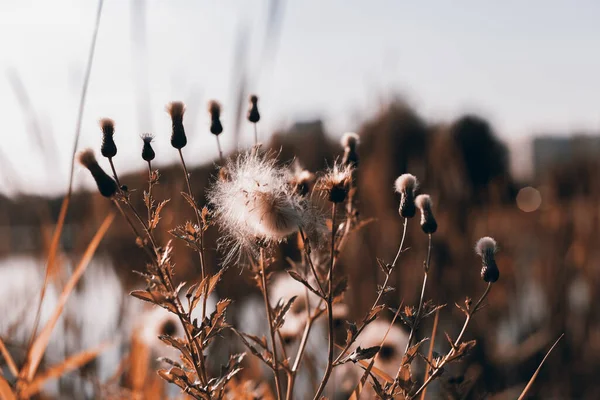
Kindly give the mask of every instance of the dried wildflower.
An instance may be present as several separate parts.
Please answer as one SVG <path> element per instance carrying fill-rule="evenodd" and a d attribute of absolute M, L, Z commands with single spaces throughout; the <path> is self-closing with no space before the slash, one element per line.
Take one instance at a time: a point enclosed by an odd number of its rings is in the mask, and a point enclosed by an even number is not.
<path fill-rule="evenodd" d="M 344 155 L 342 161 L 342 165 L 346 165 L 351 166 L 355 168 L 358 166 L 359 162 L 358 154 L 356 149 L 360 141 L 358 134 L 351 132 L 347 132 L 342 136 L 341 143 L 344 149 Z"/>
<path fill-rule="evenodd" d="M 217 136 L 223 132 L 223 127 L 220 120 L 221 109 L 221 105 L 216 101 L 213 100 L 209 102 L 208 109 L 211 117 L 211 121 L 210 132 Z"/>
<path fill-rule="evenodd" d="M 146 161 L 148 162 L 152 161 L 155 157 L 155 153 L 153 149 L 151 144 L 154 138 L 153 134 L 147 133 L 146 133 L 141 135 L 141 137 L 143 141 L 142 158 Z"/>
<path fill-rule="evenodd" d="M 297 163 L 295 163 L 293 169 L 290 184 L 296 193 L 301 196 L 307 196 L 310 192 L 314 183 L 315 179 L 315 175 L 309 171 L 303 168 Z"/>
<path fill-rule="evenodd" d="M 89 149 L 81 151 L 78 155 L 78 159 L 81 164 L 90 171 L 94 179 L 101 194 L 106 197 L 111 197 L 117 192 L 118 188 L 115 180 L 105 173 L 96 160 L 93 150 Z"/>
<path fill-rule="evenodd" d="M 281 241 L 309 222 L 309 215 L 306 204 L 299 196 L 295 194 L 289 184 L 289 171 L 275 166 L 275 160 L 257 152 L 247 152 L 227 162 L 227 179 L 218 179 L 208 193 L 209 202 L 214 209 L 215 217 L 226 234 L 225 243 L 231 245 L 227 261 L 232 261 L 234 256 L 245 250 L 256 252 L 257 241 L 265 245 Z"/>
<path fill-rule="evenodd" d="M 172 102 L 167 105 L 166 110 L 170 114 L 172 122 L 172 126 L 171 145 L 175 148 L 179 150 L 186 146 L 187 142 L 187 138 L 185 132 L 183 124 L 183 116 L 185 112 L 185 106 L 183 102 Z"/>
<path fill-rule="evenodd" d="M 475 247 L 475 251 L 482 259 L 481 277 L 486 282 L 492 283 L 497 281 L 499 277 L 499 271 L 495 259 L 495 254 L 498 250 L 496 241 L 490 237 L 484 237 L 479 239 Z"/>
<path fill-rule="evenodd" d="M 317 189 L 327 194 L 328 200 L 334 203 L 342 203 L 347 197 L 352 179 L 352 168 L 348 166 L 343 166 L 336 163 L 333 168 L 328 171 L 325 176 L 322 177 L 317 184 Z"/>
<path fill-rule="evenodd" d="M 258 102 L 258 97 L 255 95 L 251 95 L 249 98 L 250 103 L 250 107 L 247 114 L 247 118 L 249 122 L 253 123 L 257 123 L 260 119 L 260 115 L 257 104 Z"/>
<path fill-rule="evenodd" d="M 411 174 L 403 174 L 395 180 L 395 191 L 401 195 L 399 210 L 400 215 L 405 218 L 413 218 L 416 212 L 415 197 L 415 192 L 418 186 L 418 182 L 415 176 Z"/>
<path fill-rule="evenodd" d="M 415 201 L 416 207 L 420 210 L 421 214 L 421 219 L 420 224 L 423 231 L 427 234 L 432 234 L 436 232 L 437 228 L 437 223 L 434 217 L 432 210 L 432 201 L 430 196 L 426 194 L 421 194 L 416 197 Z"/>
<path fill-rule="evenodd" d="M 100 126 L 103 134 L 102 138 L 101 153 L 104 157 L 109 158 L 116 156 L 117 152 L 117 148 L 113 138 L 114 132 L 114 121 L 108 118 L 104 118 L 99 121 Z"/>

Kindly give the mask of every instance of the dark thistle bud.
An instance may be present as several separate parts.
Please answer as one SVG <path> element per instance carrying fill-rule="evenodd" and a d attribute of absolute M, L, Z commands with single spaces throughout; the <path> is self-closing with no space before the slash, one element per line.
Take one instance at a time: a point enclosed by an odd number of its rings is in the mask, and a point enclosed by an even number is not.
<path fill-rule="evenodd" d="M 395 180 L 395 191 L 401 195 L 401 199 L 399 209 L 399 214 L 405 218 L 412 218 L 416 214 L 415 197 L 415 192 L 418 186 L 418 182 L 415 176 L 411 174 L 403 174 Z"/>
<path fill-rule="evenodd" d="M 495 240 L 490 237 L 484 237 L 479 239 L 475 247 L 475 251 L 482 259 L 482 263 L 481 276 L 484 281 L 489 283 L 493 283 L 497 281 L 499 277 L 499 271 L 495 259 L 495 254 L 497 251 L 497 245 Z"/>
<path fill-rule="evenodd" d="M 223 132 L 223 127 L 220 120 L 221 106 L 218 102 L 213 100 L 209 102 L 208 110 L 210 114 L 211 118 L 211 122 L 210 131 L 213 134 L 217 136 Z"/>
<path fill-rule="evenodd" d="M 430 196 L 426 194 L 421 194 L 416 197 L 415 201 L 416 207 L 420 210 L 421 214 L 421 219 L 420 224 L 423 231 L 427 234 L 432 234 L 436 232 L 437 228 L 437 223 L 433 215 L 432 208 L 432 202 Z"/>
<path fill-rule="evenodd" d="M 355 168 L 358 167 L 359 161 L 358 155 L 356 149 L 359 143 L 360 139 L 357 134 L 352 132 L 348 132 L 342 136 L 341 143 L 344 149 L 344 155 L 342 160 L 342 164 L 350 166 Z"/>
<path fill-rule="evenodd" d="M 166 110 L 170 114 L 172 122 L 172 126 L 171 145 L 175 148 L 179 150 L 186 146 L 187 142 L 185 131 L 183 124 L 183 116 L 185 112 L 185 106 L 183 102 L 172 102 L 167 105 Z"/>
<path fill-rule="evenodd" d="M 142 158 L 146 161 L 148 162 L 152 161 L 155 157 L 155 153 L 153 149 L 151 144 L 154 138 L 153 134 L 147 133 L 146 133 L 141 135 L 141 137 L 143 141 Z"/>
<path fill-rule="evenodd" d="M 78 155 L 78 159 L 81 164 L 90 171 L 94 179 L 101 194 L 105 197 L 112 197 L 118 190 L 117 184 L 114 179 L 104 172 L 96 160 L 93 150 L 88 149 L 81 151 Z"/>
<path fill-rule="evenodd" d="M 247 118 L 249 122 L 253 123 L 257 123 L 260 119 L 260 115 L 257 104 L 258 102 L 258 98 L 256 95 L 252 95 L 249 97 L 250 107 L 247 114 Z"/>
<path fill-rule="evenodd" d="M 101 153 L 104 157 L 109 158 L 116 156 L 117 152 L 117 148 L 113 138 L 114 132 L 114 121 L 110 119 L 106 118 L 100 120 L 99 123 L 103 134 L 102 138 Z"/>
<path fill-rule="evenodd" d="M 315 175 L 309 171 L 302 168 L 297 164 L 295 164 L 293 174 L 290 183 L 290 185 L 298 195 L 303 197 L 307 196 L 310 192 L 314 183 L 315 179 Z"/>
<path fill-rule="evenodd" d="M 327 194 L 328 200 L 334 203 L 340 203 L 344 202 L 348 195 L 351 181 L 352 179 L 352 168 L 335 164 L 333 168 L 325 176 L 321 178 L 317 186 L 317 189 Z"/>

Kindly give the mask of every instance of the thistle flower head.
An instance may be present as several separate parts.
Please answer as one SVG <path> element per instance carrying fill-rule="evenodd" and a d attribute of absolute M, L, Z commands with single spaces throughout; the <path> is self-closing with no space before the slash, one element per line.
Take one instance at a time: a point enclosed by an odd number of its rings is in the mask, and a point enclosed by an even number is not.
<path fill-rule="evenodd" d="M 402 175 L 395 180 L 395 191 L 401 195 L 399 210 L 400 215 L 405 218 L 413 218 L 416 212 L 415 199 L 415 192 L 418 187 L 418 182 L 415 176 L 407 173 Z"/>
<path fill-rule="evenodd" d="M 356 149 L 360 141 L 358 134 L 352 132 L 348 132 L 342 136 L 341 143 L 344 149 L 344 155 L 342 161 L 342 165 L 350 166 L 354 168 L 358 167 L 359 161 L 358 153 Z"/>
<path fill-rule="evenodd" d="M 141 135 L 141 138 L 143 142 L 142 157 L 145 161 L 149 162 L 153 160 L 155 157 L 155 153 L 153 149 L 151 144 L 154 138 L 153 134 L 147 133 L 146 133 Z"/>
<path fill-rule="evenodd" d="M 315 175 L 311 172 L 303 168 L 296 162 L 294 165 L 291 177 L 290 184 L 296 193 L 301 196 L 307 196 L 310 192 L 314 183 L 315 179 Z"/>
<path fill-rule="evenodd" d="M 247 118 L 249 122 L 253 123 L 257 123 L 260 119 L 260 115 L 257 104 L 258 102 L 258 96 L 257 96 L 253 94 L 249 98 L 250 106 L 247 114 Z"/>
<path fill-rule="evenodd" d="M 88 149 L 81 151 L 78 155 L 78 162 L 89 170 L 93 177 L 101 194 L 105 197 L 112 197 L 117 192 L 118 188 L 115 180 L 105 173 L 98 163 L 92 149 Z"/>
<path fill-rule="evenodd" d="M 102 138 L 101 153 L 104 157 L 109 158 L 116 156 L 117 152 L 117 148 L 113 138 L 114 132 L 114 120 L 107 118 L 105 118 L 98 121 L 102 131 Z"/>
<path fill-rule="evenodd" d="M 432 234 L 436 232 L 437 228 L 437 223 L 434 217 L 432 210 L 432 201 L 430 196 L 426 194 L 421 194 L 416 197 L 415 202 L 416 207 L 420 210 L 421 214 L 421 219 L 420 224 L 423 231 L 427 234 Z"/>
<path fill-rule="evenodd" d="M 171 145 L 175 148 L 179 150 L 184 147 L 187 143 L 187 139 L 184 128 L 183 123 L 183 116 L 185 112 L 185 106 L 183 102 L 176 101 L 168 104 L 166 107 L 167 112 L 169 113 L 172 121 L 172 126 Z"/>
<path fill-rule="evenodd" d="M 294 192 L 289 184 L 289 170 L 276 166 L 275 160 L 267 155 L 262 155 L 257 152 L 247 152 L 227 162 L 227 179 L 217 179 L 209 191 L 208 199 L 215 212 L 215 216 L 225 234 L 221 246 L 230 244 L 231 250 L 225 261 L 231 261 L 242 252 L 256 253 L 257 242 L 266 245 L 282 241 L 307 223 L 309 215 L 306 202 Z"/>
<path fill-rule="evenodd" d="M 342 203 L 347 197 L 352 179 L 352 172 L 353 168 L 347 165 L 345 167 L 337 163 L 318 181 L 316 188 L 327 195 L 329 201 L 336 203 Z"/>
<path fill-rule="evenodd" d="M 221 134 L 223 131 L 223 127 L 220 120 L 221 110 L 221 104 L 214 100 L 211 100 L 209 103 L 208 110 L 211 117 L 211 123 L 210 130 L 212 134 L 217 135 Z"/>
<path fill-rule="evenodd" d="M 346 132 L 348 133 L 344 133 L 341 139 L 341 143 L 342 147 L 346 149 L 347 148 L 355 149 L 358 144 L 360 143 L 360 139 L 359 135 L 353 132 Z"/>
<path fill-rule="evenodd" d="M 482 259 L 482 263 L 481 276 L 484 281 L 490 283 L 496 282 L 499 277 L 499 271 L 495 259 L 495 255 L 498 249 L 496 241 L 490 237 L 483 237 L 476 242 L 475 251 Z"/>

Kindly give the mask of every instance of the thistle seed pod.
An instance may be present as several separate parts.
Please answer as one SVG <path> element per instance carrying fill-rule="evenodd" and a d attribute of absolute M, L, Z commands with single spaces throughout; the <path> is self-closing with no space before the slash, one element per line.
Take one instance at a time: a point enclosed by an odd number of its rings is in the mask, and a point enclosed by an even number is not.
<path fill-rule="evenodd" d="M 218 102 L 213 100 L 209 102 L 209 107 L 208 109 L 211 117 L 211 121 L 210 132 L 217 136 L 223 132 L 223 127 L 220 120 L 221 106 Z"/>
<path fill-rule="evenodd" d="M 415 176 L 411 174 L 403 174 L 395 180 L 395 191 L 401 195 L 401 199 L 399 209 L 399 214 L 404 218 L 412 218 L 416 214 L 415 197 L 415 192 L 418 186 L 418 182 Z"/>
<path fill-rule="evenodd" d="M 114 132 L 114 121 L 108 118 L 104 118 L 99 121 L 100 126 L 103 134 L 102 138 L 101 153 L 104 157 L 109 158 L 116 156 L 117 152 L 117 148 L 113 138 Z"/>
<path fill-rule="evenodd" d="M 421 214 L 421 219 L 420 224 L 422 229 L 424 233 L 428 234 L 432 234 L 436 232 L 437 228 L 437 223 L 434 217 L 432 210 L 432 201 L 429 195 L 425 194 L 421 194 L 416 197 L 415 201 L 416 207 L 420 210 Z"/>
<path fill-rule="evenodd" d="M 115 180 L 105 173 L 96 160 L 93 150 L 87 149 L 79 153 L 78 158 L 79 162 L 86 168 L 89 170 L 93 177 L 101 194 L 105 197 L 109 198 L 116 194 L 118 188 Z"/>
<path fill-rule="evenodd" d="M 155 153 L 153 149 L 151 144 L 154 138 L 153 134 L 147 133 L 146 133 L 141 136 L 143 142 L 142 157 L 145 161 L 149 162 L 153 160 L 155 157 Z"/>
<path fill-rule="evenodd" d="M 481 277 L 485 282 L 492 283 L 497 281 L 499 277 L 499 271 L 495 259 L 495 254 L 497 251 L 497 245 L 495 240 L 490 237 L 484 237 L 479 239 L 475 247 L 475 251 L 482 259 Z"/>
<path fill-rule="evenodd" d="M 258 97 L 255 95 L 251 95 L 249 99 L 250 103 L 250 107 L 247 114 L 247 118 L 249 122 L 253 123 L 257 123 L 260 119 L 260 115 L 257 104 L 258 102 Z"/>
<path fill-rule="evenodd" d="M 360 139 L 357 134 L 352 132 L 348 132 L 342 136 L 341 143 L 344 149 L 344 155 L 342 161 L 342 165 L 346 165 L 350 166 L 354 168 L 358 167 L 359 161 L 358 153 L 356 149 L 359 143 Z"/>
<path fill-rule="evenodd" d="M 294 190 L 295 193 L 302 197 L 307 196 L 310 192 L 315 181 L 315 175 L 309 171 L 301 167 L 296 163 L 294 167 L 293 173 L 290 180 L 290 185 Z"/>
<path fill-rule="evenodd" d="M 352 180 L 352 168 L 335 164 L 333 168 L 323 177 L 320 180 L 317 185 L 317 189 L 327 194 L 328 200 L 334 203 L 340 203 L 344 202 L 348 195 L 350 187 L 350 183 Z"/>
<path fill-rule="evenodd" d="M 172 122 L 172 126 L 171 145 L 175 148 L 179 150 L 186 146 L 187 142 L 187 138 L 185 132 L 183 124 L 183 116 L 185 112 L 185 106 L 183 102 L 172 102 L 167 105 L 166 110 L 170 114 Z"/>

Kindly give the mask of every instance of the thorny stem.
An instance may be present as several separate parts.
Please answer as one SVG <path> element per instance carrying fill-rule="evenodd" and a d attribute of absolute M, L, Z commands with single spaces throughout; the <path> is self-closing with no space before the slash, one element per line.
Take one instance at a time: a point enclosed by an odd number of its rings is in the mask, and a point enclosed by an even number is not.
<path fill-rule="evenodd" d="M 328 327 L 328 360 L 325 372 L 316 394 L 315 393 L 314 400 L 318 400 L 323 392 L 333 369 L 334 354 L 334 338 L 332 305 L 333 301 L 333 272 L 335 256 L 335 242 L 336 230 L 337 232 L 335 221 L 336 217 L 337 203 L 333 203 L 332 210 L 332 220 L 331 243 L 331 252 L 329 272 L 328 283 L 327 303 Z"/>
<path fill-rule="evenodd" d="M 458 347 L 467 328 L 473 316 L 479 309 L 480 305 L 490 292 L 492 285 L 490 281 L 480 299 L 476 303 L 471 309 L 467 311 L 466 318 L 462 328 L 457 338 L 454 342 L 450 350 L 437 367 L 435 367 L 426 380 L 421 386 L 413 395 L 408 398 L 411 400 L 417 397 L 438 375 L 440 370 L 442 370 L 445 365 L 450 357 L 454 354 L 456 346 Z"/>
<path fill-rule="evenodd" d="M 190 347 L 190 351 L 197 375 L 201 382 L 206 385 L 208 381 L 204 360 L 204 355 L 201 345 L 192 339 L 192 335 L 189 331 L 184 319 L 185 311 L 178 297 L 174 296 L 174 300 L 177 311 L 177 315 L 184 330 Z M 142 226 L 148 238 L 152 245 L 154 254 L 153 261 L 157 265 L 157 269 L 165 287 L 174 292 L 174 285 L 168 273 L 163 274 L 162 270 L 158 264 L 158 247 L 152 234 L 131 202 L 125 196 L 125 202 L 133 213 L 138 221 Z M 137 230 L 131 221 L 126 215 L 116 201 L 115 202 L 132 228 L 135 234 L 139 237 Z"/>
<path fill-rule="evenodd" d="M 424 274 L 420 298 L 417 310 L 412 324 L 407 343 L 403 356 L 404 357 L 407 353 L 411 346 L 412 342 L 420 321 L 424 300 L 424 296 L 426 288 L 427 281 L 430 262 L 432 242 L 432 235 L 428 233 L 428 248 L 427 257 L 424 266 Z M 404 366 L 401 364 L 398 370 L 393 384 L 389 392 L 393 392 L 396 386 L 401 372 Z"/>
<path fill-rule="evenodd" d="M 262 283 L 263 300 L 264 300 L 272 345 L 273 361 L 273 365 L 276 389 L 278 399 L 281 400 L 281 385 L 279 375 L 279 370 L 277 352 L 277 346 L 275 336 L 275 330 L 273 325 L 272 316 L 268 293 L 264 255 L 264 249 L 260 248 L 260 264 Z"/>
<path fill-rule="evenodd" d="M 196 217 L 197 225 L 200 230 L 200 249 L 197 250 L 199 256 L 201 269 L 201 282 L 203 282 L 206 276 L 205 273 L 204 250 L 204 227 L 201 221 L 199 213 L 196 207 L 193 207 L 195 216 Z M 188 194 L 193 201 L 194 199 L 190 184 L 189 175 L 183 156 L 181 149 L 178 149 L 179 154 L 183 170 L 188 191 Z M 206 315 L 207 299 L 209 293 L 203 293 L 202 312 L 202 320 L 204 320 Z"/>

